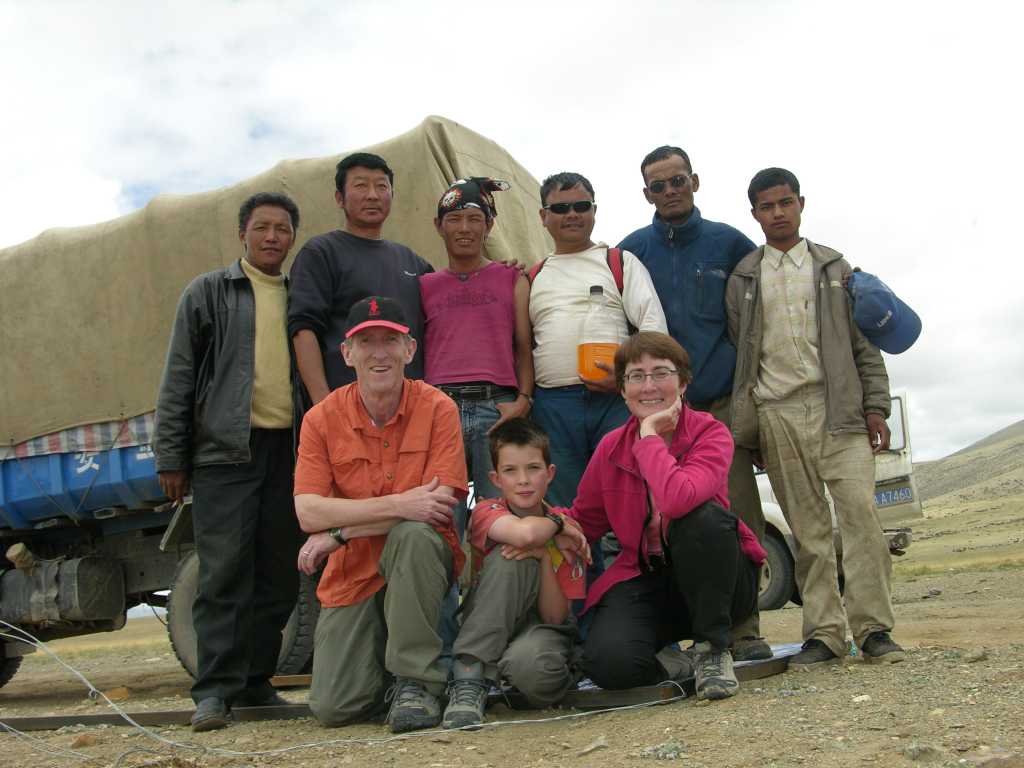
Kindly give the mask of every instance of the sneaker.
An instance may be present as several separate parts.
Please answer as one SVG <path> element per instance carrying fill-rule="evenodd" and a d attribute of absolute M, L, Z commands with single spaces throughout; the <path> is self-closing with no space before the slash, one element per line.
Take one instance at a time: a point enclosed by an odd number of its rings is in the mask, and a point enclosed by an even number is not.
<path fill-rule="evenodd" d="M 398 678 L 386 697 L 391 700 L 391 706 L 386 720 L 394 734 L 413 730 L 436 727 L 441 721 L 440 705 L 436 696 L 428 691 L 420 682 L 407 678 Z"/>
<path fill-rule="evenodd" d="M 860 647 L 864 659 L 869 663 L 896 663 L 904 661 L 906 657 L 904 649 L 893 640 L 888 632 L 880 631 L 869 634 Z"/>
<path fill-rule="evenodd" d="M 732 656 L 734 661 L 742 661 L 765 660 L 773 658 L 774 654 L 771 647 L 764 639 L 759 637 L 748 636 L 737 639 L 733 644 L 731 650 Z"/>
<path fill-rule="evenodd" d="M 194 713 L 191 718 L 191 727 L 193 732 L 202 732 L 214 730 L 226 727 L 232 721 L 232 715 L 224 700 L 216 697 L 210 697 L 201 700 L 198 704 Z"/>
<path fill-rule="evenodd" d="M 485 679 L 455 679 L 448 688 L 449 702 L 444 712 L 443 727 L 447 729 L 478 727 L 482 724 L 490 685 Z"/>
<path fill-rule="evenodd" d="M 832 652 L 830 648 L 823 641 L 811 638 L 803 643 L 801 651 L 789 658 L 788 669 L 801 671 L 825 664 L 842 664 L 842 659 Z"/>
<path fill-rule="evenodd" d="M 732 655 L 728 649 L 716 650 L 707 642 L 694 644 L 694 671 L 696 692 L 698 700 L 718 700 L 734 696 L 738 689 L 738 682 L 734 672 Z"/>

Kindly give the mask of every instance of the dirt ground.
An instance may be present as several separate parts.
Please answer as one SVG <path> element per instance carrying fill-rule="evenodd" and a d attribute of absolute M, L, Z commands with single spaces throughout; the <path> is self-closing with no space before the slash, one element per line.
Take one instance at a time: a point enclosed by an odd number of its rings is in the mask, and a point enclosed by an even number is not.
<path fill-rule="evenodd" d="M 474 733 L 428 734 L 396 739 L 377 723 L 328 731 L 307 720 L 233 725 L 224 731 L 194 735 L 185 727 L 154 728 L 157 737 L 190 745 L 174 748 L 130 727 L 84 728 L 28 734 L 34 742 L 0 733 L 0 766 L 339 766 L 493 767 L 539 765 L 648 765 L 650 760 L 675 760 L 686 766 L 832 766 L 983 765 L 1024 768 L 1024 497 L 1016 496 L 990 502 L 926 507 L 927 519 L 914 522 L 915 543 L 896 565 L 894 598 L 897 615 L 896 638 L 910 651 L 907 662 L 882 668 L 851 657 L 844 666 L 802 673 L 792 672 L 743 684 L 737 697 L 718 703 L 677 702 L 662 706 L 586 715 L 569 711 L 513 712 L 500 706 L 489 711 L 489 721 L 514 721 Z M 155 618 L 132 620 L 122 632 L 53 643 L 54 650 L 102 690 L 128 697 L 122 704 L 128 711 L 187 709 L 189 679 L 178 665 Z M 106 711 L 106 706 L 91 702 L 82 683 L 44 654 L 34 654 L 0 694 L 0 717 Z M 774 643 L 799 642 L 801 609 L 793 604 L 762 616 L 763 633 Z M 291 701 L 305 701 L 305 689 L 284 692 Z M 566 715 L 570 718 L 545 722 L 522 722 Z"/>

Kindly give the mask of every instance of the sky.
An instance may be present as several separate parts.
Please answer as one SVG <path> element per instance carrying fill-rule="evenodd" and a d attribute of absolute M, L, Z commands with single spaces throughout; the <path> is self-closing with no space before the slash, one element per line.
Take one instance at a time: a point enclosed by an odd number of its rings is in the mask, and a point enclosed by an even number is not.
<path fill-rule="evenodd" d="M 1023 10 L 1004 2 L 778 2 L 759 0 L 437 4 L 406 2 L 0 2 L 1 143 L 6 177 L 0 188 L 0 248 L 29 239 L 45 229 L 98 222 L 132 212 L 160 193 L 188 193 L 218 188 L 261 173 L 283 159 L 328 156 L 391 138 L 435 113 L 457 121 L 502 145 L 538 179 L 562 169 L 583 172 L 595 184 L 599 206 L 595 239 L 614 242 L 651 220 L 638 165 L 646 152 L 664 143 L 685 147 L 702 182 L 695 200 L 705 218 L 727 222 L 763 243 L 745 195 L 751 175 L 764 166 L 784 166 L 796 172 L 806 199 L 802 234 L 843 252 L 852 264 L 879 275 L 923 318 L 923 336 L 906 354 L 886 357 L 893 391 L 908 392 L 915 460 L 940 458 L 1024 417 L 1024 314 L 1013 269 L 1019 248 L 1008 242 L 1024 176 L 1020 30 Z"/>

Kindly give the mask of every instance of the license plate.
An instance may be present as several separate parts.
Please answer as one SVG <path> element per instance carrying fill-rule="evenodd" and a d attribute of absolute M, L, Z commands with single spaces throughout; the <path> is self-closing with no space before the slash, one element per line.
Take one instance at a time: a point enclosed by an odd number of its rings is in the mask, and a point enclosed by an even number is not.
<path fill-rule="evenodd" d="M 875 503 L 877 508 L 882 508 L 907 503 L 913 501 L 913 494 L 912 489 L 909 485 L 883 489 L 876 489 L 875 494 Z"/>

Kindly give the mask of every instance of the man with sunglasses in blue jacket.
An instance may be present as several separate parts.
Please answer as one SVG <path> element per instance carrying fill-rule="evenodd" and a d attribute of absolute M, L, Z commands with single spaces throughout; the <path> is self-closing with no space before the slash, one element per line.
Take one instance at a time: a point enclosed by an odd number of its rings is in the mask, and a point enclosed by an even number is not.
<path fill-rule="evenodd" d="M 707 411 L 726 424 L 730 424 L 731 393 L 737 353 L 728 336 L 724 296 L 726 282 L 736 264 L 756 247 L 752 241 L 730 225 L 704 219 L 693 200 L 701 182 L 683 148 L 662 145 L 648 154 L 641 163 L 645 199 L 656 208 L 652 223 L 630 234 L 618 246 L 635 254 L 650 274 L 667 318 L 668 332 L 690 355 L 693 378 L 686 391 L 687 403 L 697 410 Z M 737 447 L 730 470 L 728 485 L 731 510 L 763 541 L 765 524 L 754 475 L 751 451 Z M 749 620 L 733 628 L 733 656 L 736 660 L 770 658 L 771 649 L 760 636 L 759 619 L 756 610 Z"/>

